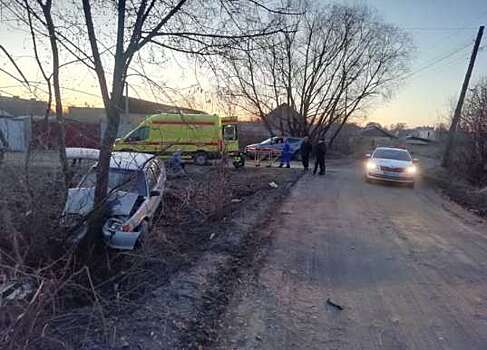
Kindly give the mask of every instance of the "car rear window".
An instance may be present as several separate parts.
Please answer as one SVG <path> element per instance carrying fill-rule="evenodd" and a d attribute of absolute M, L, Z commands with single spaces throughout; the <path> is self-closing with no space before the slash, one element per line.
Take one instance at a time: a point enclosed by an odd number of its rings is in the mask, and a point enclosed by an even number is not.
<path fill-rule="evenodd" d="M 373 158 L 386 159 L 405 161 L 411 161 L 411 158 L 408 152 L 406 151 L 390 149 L 378 149 L 373 153 Z"/>

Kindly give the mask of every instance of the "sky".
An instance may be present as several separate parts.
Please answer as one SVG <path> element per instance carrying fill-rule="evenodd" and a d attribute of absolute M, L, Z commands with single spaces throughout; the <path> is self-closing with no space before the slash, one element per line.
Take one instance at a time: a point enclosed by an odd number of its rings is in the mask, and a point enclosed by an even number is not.
<path fill-rule="evenodd" d="M 402 28 L 410 33 L 416 47 L 411 67 L 411 75 L 399 88 L 389 101 L 380 101 L 369 112 L 368 121 L 376 121 L 384 125 L 400 122 L 404 122 L 411 126 L 430 125 L 447 120 L 452 104 L 456 103 L 466 71 L 479 25 L 487 25 L 487 1 L 483 0 L 370 0 L 349 2 L 369 5 L 376 8 L 383 19 Z M 483 39 L 471 80 L 471 85 L 482 76 L 487 76 L 487 31 Z"/>
<path fill-rule="evenodd" d="M 397 123 L 405 123 L 410 126 L 434 125 L 447 120 L 451 106 L 455 103 L 461 87 L 479 25 L 487 23 L 487 0 L 342 0 L 349 4 L 365 4 L 374 8 L 385 21 L 396 25 L 410 33 L 416 48 L 411 65 L 411 73 L 401 84 L 389 100 L 375 100 L 368 109 L 366 122 L 374 121 L 386 126 Z M 181 104 L 210 111 L 214 106 L 211 96 L 199 88 L 201 82 L 205 80 L 204 76 L 196 73 L 191 61 L 182 61 L 179 57 L 154 64 L 152 71 L 152 78 L 167 86 L 179 89 L 182 93 L 163 93 L 152 86 L 150 90 L 135 78 L 130 79 L 129 95 L 154 100 L 165 103 Z M 25 69 L 32 80 L 42 80 L 40 73 L 34 69 L 29 70 L 29 66 L 34 67 L 30 51 L 30 39 L 27 33 L 16 29 L 16 25 L 0 7 L 0 43 L 13 52 L 19 65 Z M 61 74 L 69 77 L 69 83 L 63 92 L 68 105 L 100 105 L 99 91 L 94 73 L 71 66 L 64 69 Z M 487 33 L 486 31 L 472 76 L 471 85 L 482 76 L 487 76 Z M 10 79 L 0 72 L 0 95 L 25 95 Z M 4 67 L 4 57 L 0 57 L 0 67 Z M 188 96 L 198 96 L 197 98 L 188 100 Z M 140 91 L 147 92 L 141 95 Z"/>

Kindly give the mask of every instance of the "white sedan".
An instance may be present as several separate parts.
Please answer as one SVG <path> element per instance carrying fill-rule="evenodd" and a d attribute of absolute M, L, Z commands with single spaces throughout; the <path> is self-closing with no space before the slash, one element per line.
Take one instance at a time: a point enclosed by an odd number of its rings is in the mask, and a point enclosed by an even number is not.
<path fill-rule="evenodd" d="M 411 187 L 414 187 L 417 173 L 417 167 L 415 164 L 418 160 L 413 159 L 407 150 L 398 148 L 382 147 L 377 147 L 371 155 L 367 155 L 368 159 L 365 164 L 365 181 L 377 180 L 404 183 Z"/>
<path fill-rule="evenodd" d="M 160 206 L 166 178 L 164 166 L 157 157 L 149 154 L 129 152 L 113 152 L 111 156 L 108 182 L 109 192 L 106 203 L 108 211 L 107 217 L 103 228 L 103 237 L 106 244 L 110 247 L 116 249 L 133 249 L 139 238 L 150 230 L 155 213 Z M 87 231 L 86 217 L 93 211 L 94 192 L 96 181 L 96 163 L 91 168 L 81 181 L 78 186 L 69 189 L 63 215 L 65 224 L 75 225 L 78 227 L 76 239 L 80 239 Z M 67 152 L 68 158 L 75 159 L 90 159 L 94 160 L 98 158 L 98 152 L 90 152 L 80 149 L 73 149 Z"/>

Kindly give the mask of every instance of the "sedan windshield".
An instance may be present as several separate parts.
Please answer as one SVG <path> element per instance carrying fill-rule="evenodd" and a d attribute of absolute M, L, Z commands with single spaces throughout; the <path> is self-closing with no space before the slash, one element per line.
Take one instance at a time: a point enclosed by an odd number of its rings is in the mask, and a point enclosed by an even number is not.
<path fill-rule="evenodd" d="M 411 157 L 407 151 L 390 149 L 378 149 L 373 153 L 373 158 L 383 159 L 387 159 L 405 161 L 411 161 Z"/>
<path fill-rule="evenodd" d="M 110 168 L 109 172 L 108 191 L 116 190 L 119 191 L 136 193 L 145 196 L 147 195 L 146 184 L 143 171 L 137 170 L 131 170 L 114 168 Z M 92 168 L 79 186 L 82 188 L 88 188 L 95 187 L 96 181 L 96 168 Z"/>

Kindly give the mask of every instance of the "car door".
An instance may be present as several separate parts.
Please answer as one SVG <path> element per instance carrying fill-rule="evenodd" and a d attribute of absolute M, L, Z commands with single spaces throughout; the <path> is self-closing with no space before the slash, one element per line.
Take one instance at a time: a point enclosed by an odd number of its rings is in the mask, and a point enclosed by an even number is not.
<path fill-rule="evenodd" d="M 274 154 L 281 154 L 282 150 L 284 147 L 284 141 L 282 137 L 276 137 L 272 139 L 272 144 L 271 148 L 272 148 Z"/>
<path fill-rule="evenodd" d="M 162 194 L 165 177 L 165 173 L 163 175 L 160 163 L 158 159 L 152 159 L 149 163 L 146 169 L 148 184 L 149 188 L 148 211 L 151 218 L 155 213 L 162 200 Z M 160 195 L 153 195 L 156 191 Z"/>
<path fill-rule="evenodd" d="M 134 130 L 125 138 L 124 142 L 129 146 L 130 150 L 138 151 L 141 152 L 145 152 L 149 151 L 148 145 L 150 129 L 148 126 L 143 126 Z"/>

